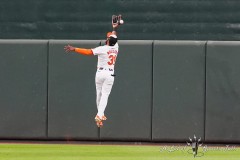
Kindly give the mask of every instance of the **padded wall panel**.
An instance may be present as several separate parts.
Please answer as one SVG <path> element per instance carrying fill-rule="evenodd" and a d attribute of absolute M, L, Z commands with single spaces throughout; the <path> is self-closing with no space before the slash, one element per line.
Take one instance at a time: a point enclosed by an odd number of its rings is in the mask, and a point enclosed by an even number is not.
<path fill-rule="evenodd" d="M 217 42 L 209 41 L 207 47 L 207 81 L 206 85 L 207 89 L 206 98 L 206 141 L 225 142 L 240 142 L 240 115 L 239 117 L 240 109 L 240 65 L 239 61 L 240 57 L 240 42 Z"/>
<path fill-rule="evenodd" d="M 96 98 L 95 87 L 95 75 L 97 63 L 97 57 L 93 56 L 85 56 L 74 52 L 66 53 L 63 49 L 65 45 L 69 44 L 77 47 L 86 48 L 93 48 L 99 46 L 100 41 L 90 41 L 78 40 L 80 41 L 51 40 L 49 44 L 49 103 L 49 108 L 48 115 L 49 119 L 48 134 L 49 138 L 60 139 L 78 139 L 85 140 L 83 139 L 91 140 L 89 139 L 97 140 L 99 137 L 98 129 L 95 124 L 94 119 L 97 112 L 96 103 L 95 96 Z"/>
<path fill-rule="evenodd" d="M 108 119 L 105 123 L 104 127 L 100 129 L 100 140 L 118 140 L 122 141 L 127 140 L 131 141 L 136 140 L 140 141 L 145 140 L 151 140 L 151 118 L 152 96 L 152 41 L 131 41 L 119 40 L 119 53 L 116 64 L 115 69 L 116 76 L 112 91 L 109 98 L 109 102 L 105 113 Z"/>
<path fill-rule="evenodd" d="M 205 82 L 205 42 L 195 41 L 154 41 L 153 66 L 153 110 L 152 133 L 152 137 L 153 141 L 184 141 L 188 140 L 188 137 L 192 137 L 194 134 L 198 137 L 204 137 L 204 116 Z"/>
<path fill-rule="evenodd" d="M 36 139 L 41 138 L 46 138 L 47 110 L 47 52 L 48 40 L 0 40 L 0 112 L 0 138 L 25 138 L 27 139 L 32 138 Z"/>

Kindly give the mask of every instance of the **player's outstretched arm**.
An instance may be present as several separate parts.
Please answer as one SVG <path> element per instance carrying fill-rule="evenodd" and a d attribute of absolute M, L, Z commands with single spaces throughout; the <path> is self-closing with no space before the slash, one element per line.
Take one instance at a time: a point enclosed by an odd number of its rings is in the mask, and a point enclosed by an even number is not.
<path fill-rule="evenodd" d="M 117 27 L 118 26 L 114 27 L 113 28 L 112 34 L 117 35 L 117 31 L 116 30 Z"/>
<path fill-rule="evenodd" d="M 72 52 L 70 51 L 78 53 L 85 55 L 93 55 L 93 53 L 91 49 L 79 48 L 74 47 L 70 45 L 68 45 L 64 47 L 64 50 L 67 52 Z"/>
<path fill-rule="evenodd" d="M 117 31 L 116 31 L 118 26 L 120 25 L 117 23 L 112 23 L 112 25 L 113 29 L 112 34 L 117 35 Z"/>

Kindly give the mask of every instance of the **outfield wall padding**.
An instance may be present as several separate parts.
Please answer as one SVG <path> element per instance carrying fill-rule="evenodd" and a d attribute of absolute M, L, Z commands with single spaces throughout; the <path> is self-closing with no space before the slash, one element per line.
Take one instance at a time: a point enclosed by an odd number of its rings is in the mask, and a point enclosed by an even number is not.
<path fill-rule="evenodd" d="M 0 40 L 0 139 L 23 139 L 74 140 L 115 141 L 179 142 L 184 142 L 195 135 L 202 138 L 202 141 L 211 142 L 235 143 L 240 142 L 240 119 L 238 115 L 240 111 L 239 91 L 240 85 L 240 72 L 239 59 L 240 41 L 223 42 L 217 41 L 173 41 L 119 40 L 120 47 L 115 70 L 116 75 L 115 80 L 105 113 L 108 118 L 101 130 L 95 126 L 94 118 L 97 112 L 96 101 L 95 76 L 97 65 L 97 56 L 86 56 L 72 52 L 66 53 L 63 48 L 68 44 L 83 48 L 94 48 L 105 43 L 105 40 Z"/>
<path fill-rule="evenodd" d="M 96 98 L 95 87 L 95 74 L 97 66 L 97 57 L 93 56 L 85 56 L 74 52 L 66 53 L 64 50 L 64 46 L 69 44 L 76 47 L 89 48 L 96 47 L 100 45 L 100 41 L 96 40 L 82 41 L 73 40 L 75 41 L 59 40 L 50 40 L 49 45 L 49 66 L 48 89 L 48 98 L 49 96 L 48 105 L 48 137 L 55 139 L 76 139 L 87 140 L 92 139 L 96 140 L 100 138 L 99 137 L 98 129 L 95 125 L 94 118 L 97 112 L 96 103 L 95 96 Z"/>
<path fill-rule="evenodd" d="M 223 142 L 240 142 L 240 115 L 239 117 L 240 109 L 240 65 L 239 61 L 240 57 L 240 42 L 225 42 L 209 41 L 207 47 L 207 56 L 206 89 L 206 141 Z"/>
<path fill-rule="evenodd" d="M 0 40 L 0 138 L 8 138 L 6 139 L 14 138 L 27 139 L 32 138 L 36 139 L 41 138 L 46 138 L 47 136 L 46 132 L 47 128 L 47 68 L 48 40 Z"/>
<path fill-rule="evenodd" d="M 153 141 L 183 141 L 194 135 L 194 134 L 199 137 L 204 137 L 204 111 L 205 89 L 205 42 L 197 41 L 154 41 L 153 60 L 153 108 L 152 131 L 152 137 Z"/>
<path fill-rule="evenodd" d="M 109 98 L 109 102 L 105 112 L 108 119 L 106 122 L 104 127 L 100 129 L 100 140 L 119 140 L 123 141 L 126 140 L 131 141 L 136 140 L 140 140 L 151 141 L 151 117 L 152 95 L 152 45 L 153 41 L 119 41 L 120 46 L 116 64 L 115 69 L 116 76 L 113 88 Z"/>

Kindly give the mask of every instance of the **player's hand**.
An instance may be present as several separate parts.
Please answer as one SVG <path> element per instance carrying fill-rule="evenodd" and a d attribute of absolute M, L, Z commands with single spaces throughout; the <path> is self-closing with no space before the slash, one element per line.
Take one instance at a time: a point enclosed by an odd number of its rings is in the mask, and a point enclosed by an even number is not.
<path fill-rule="evenodd" d="M 64 49 L 66 52 L 75 51 L 75 47 L 71 46 L 72 45 L 68 45 L 64 47 Z"/>

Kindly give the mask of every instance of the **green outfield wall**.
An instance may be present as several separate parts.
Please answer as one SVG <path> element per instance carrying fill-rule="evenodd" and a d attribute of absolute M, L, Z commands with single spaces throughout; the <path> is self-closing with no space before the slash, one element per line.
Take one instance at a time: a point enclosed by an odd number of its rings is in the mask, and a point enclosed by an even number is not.
<path fill-rule="evenodd" d="M 117 30 L 123 34 L 119 35 L 120 39 L 129 40 L 222 40 L 240 40 L 240 0 L 1 0 L 0 3 L 0 39 L 79 39 L 98 40 L 104 38 L 106 32 L 111 31 L 111 16 L 114 14 L 122 14 L 125 24 Z"/>
<path fill-rule="evenodd" d="M 63 49 L 65 45 L 70 44 L 78 47 L 93 48 L 104 44 L 104 40 L 7 40 L 1 39 L 0 45 L 0 139 L 64 140 L 125 141 L 170 142 L 184 142 L 194 135 L 202 138 L 205 142 L 240 143 L 239 115 L 240 111 L 240 72 L 239 59 L 240 41 L 175 41 L 153 40 L 119 40 L 120 49 L 115 71 L 116 75 L 114 84 L 105 113 L 108 118 L 101 129 L 96 127 L 94 120 L 97 110 L 95 102 L 95 77 L 97 57 L 93 56 L 85 56 L 74 53 L 66 53 Z"/>

